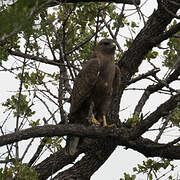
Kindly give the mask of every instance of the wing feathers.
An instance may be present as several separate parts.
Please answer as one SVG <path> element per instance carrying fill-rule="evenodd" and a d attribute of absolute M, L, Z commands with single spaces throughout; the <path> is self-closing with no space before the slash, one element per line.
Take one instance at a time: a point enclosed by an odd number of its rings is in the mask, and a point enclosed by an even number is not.
<path fill-rule="evenodd" d="M 74 82 L 74 85 L 71 97 L 71 106 L 70 113 L 72 113 L 76 112 L 83 103 L 90 95 L 91 90 L 94 86 L 98 78 L 100 71 L 100 64 L 98 60 L 99 59 L 90 59 L 83 68 L 80 72 L 76 78 Z"/>

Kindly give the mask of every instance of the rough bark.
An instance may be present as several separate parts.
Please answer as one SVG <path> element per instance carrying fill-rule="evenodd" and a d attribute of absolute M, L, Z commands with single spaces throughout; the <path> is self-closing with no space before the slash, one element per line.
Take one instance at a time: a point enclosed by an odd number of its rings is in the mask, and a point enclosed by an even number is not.
<path fill-rule="evenodd" d="M 116 147 L 116 145 L 115 140 L 114 142 L 112 138 L 106 138 L 106 139 L 98 141 L 94 141 L 94 142 L 90 151 L 87 151 L 86 155 L 72 167 L 65 171 L 61 172 L 54 177 L 53 180 L 65 180 L 74 179 L 81 180 L 88 179 L 90 180 L 91 175 L 95 172 L 94 171 L 98 170 L 98 168 L 102 166 L 102 165 L 108 158 L 112 153 Z M 102 144 L 101 145 L 101 146 L 98 145 Z M 102 150 L 103 148 L 103 152 Z"/>
<path fill-rule="evenodd" d="M 47 179 L 47 178 L 55 173 L 59 170 L 63 168 L 65 166 L 72 163 L 77 157 L 79 153 L 74 154 L 76 155 L 71 156 L 67 156 L 64 154 L 64 150 L 60 151 L 59 151 L 53 154 L 48 157 L 43 161 L 39 164 L 34 167 L 34 169 L 38 172 L 39 176 L 39 180 L 43 180 Z"/>

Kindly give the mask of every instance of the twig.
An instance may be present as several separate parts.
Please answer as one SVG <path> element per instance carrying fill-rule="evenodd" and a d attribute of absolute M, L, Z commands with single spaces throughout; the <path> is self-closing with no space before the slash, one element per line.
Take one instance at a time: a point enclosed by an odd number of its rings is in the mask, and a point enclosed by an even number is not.
<path fill-rule="evenodd" d="M 123 53 L 123 51 L 120 46 L 116 39 L 116 38 L 110 27 L 108 23 L 112 20 L 110 19 L 107 23 L 106 20 L 104 18 L 102 19 L 111 36 L 114 41 L 115 41 L 119 51 L 122 53 Z"/>
<path fill-rule="evenodd" d="M 123 12 L 124 14 L 125 4 L 123 4 L 122 9 L 118 18 L 118 22 L 117 20 L 118 24 L 118 25 L 114 34 L 115 39 L 117 39 L 117 36 L 120 29 L 120 25 L 121 26 L 124 15 Z"/>
<path fill-rule="evenodd" d="M 149 76 L 152 76 L 160 71 L 160 69 L 158 68 L 154 68 L 156 69 L 153 69 L 143 74 L 139 75 L 136 77 L 130 80 L 127 85 L 129 85 L 143 79 Z"/>
<path fill-rule="evenodd" d="M 28 164 L 30 166 L 34 165 L 33 164 L 39 156 L 41 153 L 47 141 L 47 138 L 43 138 L 41 141 L 41 142 L 36 151 L 32 158 L 30 160 Z"/>
<path fill-rule="evenodd" d="M 144 105 L 149 98 L 149 96 L 155 92 L 158 92 L 156 91 L 160 90 L 167 85 L 173 81 L 177 79 L 180 74 L 180 65 L 179 63 L 176 67 L 176 68 L 173 73 L 168 76 L 165 80 L 161 81 L 160 81 L 155 85 L 149 85 L 145 91 L 144 92 L 138 103 L 135 108 L 134 113 L 134 115 L 137 111 L 139 113 L 141 112 Z M 176 92 L 178 92 L 177 90 Z"/>
<path fill-rule="evenodd" d="M 163 125 L 160 129 L 160 131 L 158 135 L 156 137 L 155 141 L 153 141 L 157 143 L 161 137 L 169 122 L 171 118 L 172 114 L 169 114 L 166 119 L 164 123 L 163 124 Z"/>
<path fill-rule="evenodd" d="M 61 63 L 52 60 L 46 59 L 48 58 L 42 58 L 37 56 L 26 54 L 28 53 L 25 54 L 19 51 L 15 51 L 9 50 L 8 52 L 12 55 L 18 56 L 23 58 L 30 59 L 40 62 L 47 64 L 58 66 L 66 66 L 63 64 L 59 64 Z"/>
<path fill-rule="evenodd" d="M 22 101 L 22 92 L 24 81 L 24 76 L 26 63 L 26 59 L 24 58 L 23 64 L 22 66 L 22 70 L 20 78 L 20 82 L 18 95 L 17 108 L 17 112 L 16 125 L 15 132 L 19 131 L 19 127 L 20 115 L 20 108 Z M 17 142 L 15 146 L 16 148 L 16 157 L 18 160 L 19 156 L 19 147 Z M 28 38 L 27 44 L 29 44 L 29 40 Z M 27 51 L 27 47 L 25 50 L 25 54 Z"/>
<path fill-rule="evenodd" d="M 33 137 L 27 146 L 21 158 L 20 157 L 21 161 L 22 161 L 27 153 L 32 144 L 34 140 L 34 139 Z"/>
<path fill-rule="evenodd" d="M 139 137 L 140 136 L 145 132 L 162 117 L 167 116 L 171 110 L 172 110 L 176 107 L 180 100 L 180 93 L 178 93 L 175 95 L 170 97 L 167 101 L 163 103 L 153 112 L 146 118 L 142 121 L 139 122 L 139 123 L 134 129 L 132 133 L 132 137 L 135 138 Z"/>

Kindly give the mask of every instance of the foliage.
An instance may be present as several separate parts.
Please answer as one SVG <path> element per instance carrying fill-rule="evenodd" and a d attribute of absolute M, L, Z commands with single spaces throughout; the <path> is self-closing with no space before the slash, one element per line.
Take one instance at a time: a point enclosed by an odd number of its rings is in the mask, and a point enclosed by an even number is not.
<path fill-rule="evenodd" d="M 132 176 L 126 173 L 124 173 L 124 178 L 120 178 L 120 180 L 135 180 L 136 176 L 137 175 L 132 175 Z"/>
<path fill-rule="evenodd" d="M 149 61 L 153 59 L 157 58 L 158 54 L 158 52 L 156 51 L 151 51 L 147 54 L 146 59 Z"/>
<path fill-rule="evenodd" d="M 131 127 L 135 127 L 140 121 L 139 113 L 136 113 L 132 118 L 128 118 L 125 122 L 126 122 L 126 126 Z"/>
<path fill-rule="evenodd" d="M 19 94 L 15 94 L 17 95 L 13 95 L 10 99 L 9 97 L 5 103 L 3 103 L 3 106 L 7 107 L 6 111 L 13 110 L 14 116 L 24 116 L 31 117 L 35 112 L 34 110 L 33 112 L 31 108 L 32 104 L 30 107 L 29 102 L 31 101 L 27 100 L 27 96 L 21 94 L 19 98 Z"/>
<path fill-rule="evenodd" d="M 0 168 L 0 179 L 3 180 L 13 179 L 20 180 L 38 180 L 38 175 L 35 171 L 30 168 L 25 164 L 22 164 L 18 162 L 15 159 L 11 164 L 11 166 L 10 167 Z"/>
<path fill-rule="evenodd" d="M 31 12 L 33 7 L 35 6 L 36 2 L 36 0 L 29 1 L 23 0 L 19 0 L 15 3 L 11 5 L 5 5 L 1 6 L 0 23 L 1 27 L 0 34 L 1 37 L 4 36 L 13 31 L 21 25 L 22 23 L 25 24 L 29 25 L 30 22 L 28 18 Z M 9 21 L 10 20 L 12 21 Z"/>
<path fill-rule="evenodd" d="M 167 47 L 165 51 L 163 52 L 164 58 L 165 56 L 164 66 L 166 66 L 172 69 L 173 68 L 174 68 L 177 63 L 177 57 L 179 56 L 180 52 L 179 44 L 180 42 L 179 38 L 173 37 L 169 38 L 169 39 L 167 43 Z M 171 27 L 177 24 L 177 22 L 175 19 L 173 23 L 170 27 Z M 179 36 L 179 33 L 175 34 L 178 36 Z"/>
<path fill-rule="evenodd" d="M 163 168 L 163 169 L 167 169 L 169 166 L 172 172 L 174 169 L 174 165 L 172 165 L 170 160 L 164 159 L 159 160 L 161 161 L 156 161 L 152 159 L 148 159 L 147 161 L 143 161 L 143 165 L 138 164 L 138 167 L 137 168 L 133 168 L 133 171 L 139 173 L 137 174 L 144 173 L 142 174 L 147 174 L 147 176 L 149 180 L 153 180 L 154 178 L 158 178 L 157 175 L 158 172 Z"/>
<path fill-rule="evenodd" d="M 180 107 L 179 106 L 175 108 L 172 114 L 171 122 L 174 123 L 172 124 L 178 127 L 180 127 Z"/>
<path fill-rule="evenodd" d="M 33 73 L 26 72 L 23 74 L 23 78 L 22 75 L 22 73 L 20 73 L 17 75 L 17 79 L 21 80 L 21 78 L 22 78 L 24 83 L 23 84 L 26 90 L 27 88 L 28 90 L 29 86 L 35 85 L 39 85 L 43 84 L 43 80 L 45 76 L 45 74 L 40 71 L 36 71 L 38 72 L 31 72 Z"/>
<path fill-rule="evenodd" d="M 53 148 L 55 151 L 60 150 L 62 149 L 61 142 L 62 142 L 62 138 L 56 137 L 52 138 L 45 138 L 46 143 L 45 144 L 47 148 L 51 151 Z"/>
<path fill-rule="evenodd" d="M 138 164 L 137 167 L 134 167 L 133 170 L 136 174 L 130 175 L 126 173 L 124 173 L 124 178 L 120 178 L 120 180 L 136 180 L 137 175 L 140 174 L 144 174 L 148 177 L 145 179 L 151 180 L 156 179 L 160 179 L 167 174 L 168 174 L 173 171 L 175 167 L 174 166 L 171 162 L 170 160 L 166 159 L 162 159 L 159 161 L 157 161 L 153 159 L 147 159 L 145 162 L 144 160 L 142 165 Z M 159 175 L 158 173 L 162 171 L 162 169 L 167 170 L 165 169 L 170 169 L 167 173 Z M 171 175 L 170 174 L 167 178 L 170 180 L 172 180 L 173 179 Z M 145 178 L 144 175 L 143 177 Z"/>

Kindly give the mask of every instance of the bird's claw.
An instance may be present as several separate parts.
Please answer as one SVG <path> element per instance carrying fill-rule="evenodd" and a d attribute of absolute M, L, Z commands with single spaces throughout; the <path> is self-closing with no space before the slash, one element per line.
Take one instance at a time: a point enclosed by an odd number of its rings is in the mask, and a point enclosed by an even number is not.
<path fill-rule="evenodd" d="M 114 127 L 115 125 L 116 124 L 112 124 L 108 125 L 106 119 L 106 118 L 107 117 L 103 116 L 103 127 Z"/>
<path fill-rule="evenodd" d="M 103 124 L 103 127 L 110 127 L 111 128 L 115 126 L 115 124 L 108 124 L 110 125 L 106 124 Z"/>
<path fill-rule="evenodd" d="M 93 113 L 91 121 L 93 125 L 94 124 L 98 126 L 100 126 L 100 122 L 97 120 L 96 119 L 94 115 Z"/>

